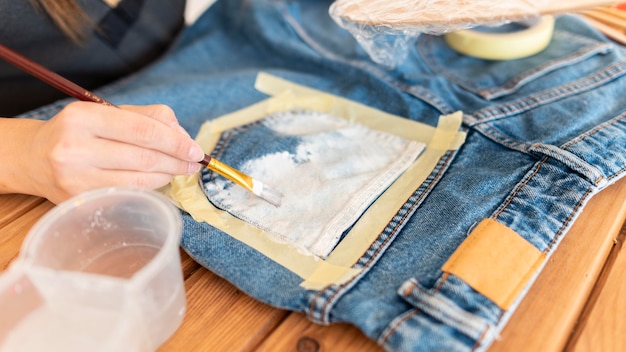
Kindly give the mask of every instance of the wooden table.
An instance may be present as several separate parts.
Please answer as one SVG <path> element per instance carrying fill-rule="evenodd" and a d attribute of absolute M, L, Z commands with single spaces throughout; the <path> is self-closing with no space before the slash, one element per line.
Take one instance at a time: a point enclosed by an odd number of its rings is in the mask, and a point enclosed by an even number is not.
<path fill-rule="evenodd" d="M 626 234 L 626 227 L 622 228 L 626 214 L 626 180 L 622 180 L 593 198 L 555 253 L 503 331 L 501 338 L 492 345 L 490 351 L 518 351 L 522 345 L 525 351 L 623 351 L 626 344 L 626 251 L 621 250 Z M 188 309 L 182 326 L 158 351 L 302 351 L 380 351 L 379 347 L 352 326 L 344 324 L 321 326 L 309 322 L 302 314 L 276 309 L 256 301 L 236 289 L 232 285 L 203 268 L 182 252 L 182 260 L 188 304 Z M 42 199 L 23 195 L 0 195 L 0 270 L 4 270 L 17 255 L 22 241 L 33 224 L 54 205 Z"/>

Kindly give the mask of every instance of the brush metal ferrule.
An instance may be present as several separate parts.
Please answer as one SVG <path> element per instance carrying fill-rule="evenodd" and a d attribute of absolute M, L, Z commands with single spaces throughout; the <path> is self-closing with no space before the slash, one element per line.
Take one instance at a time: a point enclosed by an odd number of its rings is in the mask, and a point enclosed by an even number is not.
<path fill-rule="evenodd" d="M 214 158 L 211 158 L 206 166 L 211 170 L 236 183 L 248 190 L 253 192 L 253 178 L 225 164 Z"/>

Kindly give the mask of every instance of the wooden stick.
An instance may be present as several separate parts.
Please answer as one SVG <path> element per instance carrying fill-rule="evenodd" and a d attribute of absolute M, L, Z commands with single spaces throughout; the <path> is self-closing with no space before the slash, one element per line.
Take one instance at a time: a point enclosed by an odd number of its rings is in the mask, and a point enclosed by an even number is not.
<path fill-rule="evenodd" d="M 626 9 L 622 10 L 619 9 L 615 7 L 601 7 L 593 10 L 596 11 L 602 12 L 607 14 L 621 19 L 625 21 L 626 24 Z"/>
<path fill-rule="evenodd" d="M 608 13 L 603 12 L 595 10 L 588 11 L 584 11 L 582 12 L 586 17 L 591 18 L 597 22 L 601 22 L 608 26 L 613 27 L 616 29 L 626 29 L 626 19 L 621 18 Z"/>
<path fill-rule="evenodd" d="M 626 45 L 626 36 L 625 32 L 608 25 L 602 22 L 600 22 L 590 17 L 586 17 L 585 19 L 587 22 L 599 30 L 603 33 L 609 38 L 623 45 Z"/>

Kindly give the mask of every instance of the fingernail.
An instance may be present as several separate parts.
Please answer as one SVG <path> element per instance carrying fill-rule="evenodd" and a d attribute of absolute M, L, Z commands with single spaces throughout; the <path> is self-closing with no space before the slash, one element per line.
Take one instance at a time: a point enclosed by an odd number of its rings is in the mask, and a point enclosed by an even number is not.
<path fill-rule="evenodd" d="M 189 175 L 194 174 L 200 171 L 201 167 L 201 165 L 197 163 L 189 163 L 188 168 L 188 173 Z"/>
<path fill-rule="evenodd" d="M 204 152 L 203 151 L 198 144 L 194 142 L 189 151 L 189 155 L 190 159 L 194 161 L 198 161 L 202 160 L 204 156 Z"/>

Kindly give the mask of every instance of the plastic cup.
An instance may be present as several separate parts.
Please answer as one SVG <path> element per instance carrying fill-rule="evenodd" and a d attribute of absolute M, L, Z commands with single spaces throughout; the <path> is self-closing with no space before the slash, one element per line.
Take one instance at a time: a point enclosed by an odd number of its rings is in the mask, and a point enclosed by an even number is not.
<path fill-rule="evenodd" d="M 181 220 L 178 211 L 167 199 L 156 192 L 121 188 L 107 188 L 84 193 L 57 206 L 43 216 L 28 234 L 18 257 L 0 278 L 0 351 L 153 351 L 172 335 L 182 322 L 186 304 L 179 250 L 181 231 Z"/>

